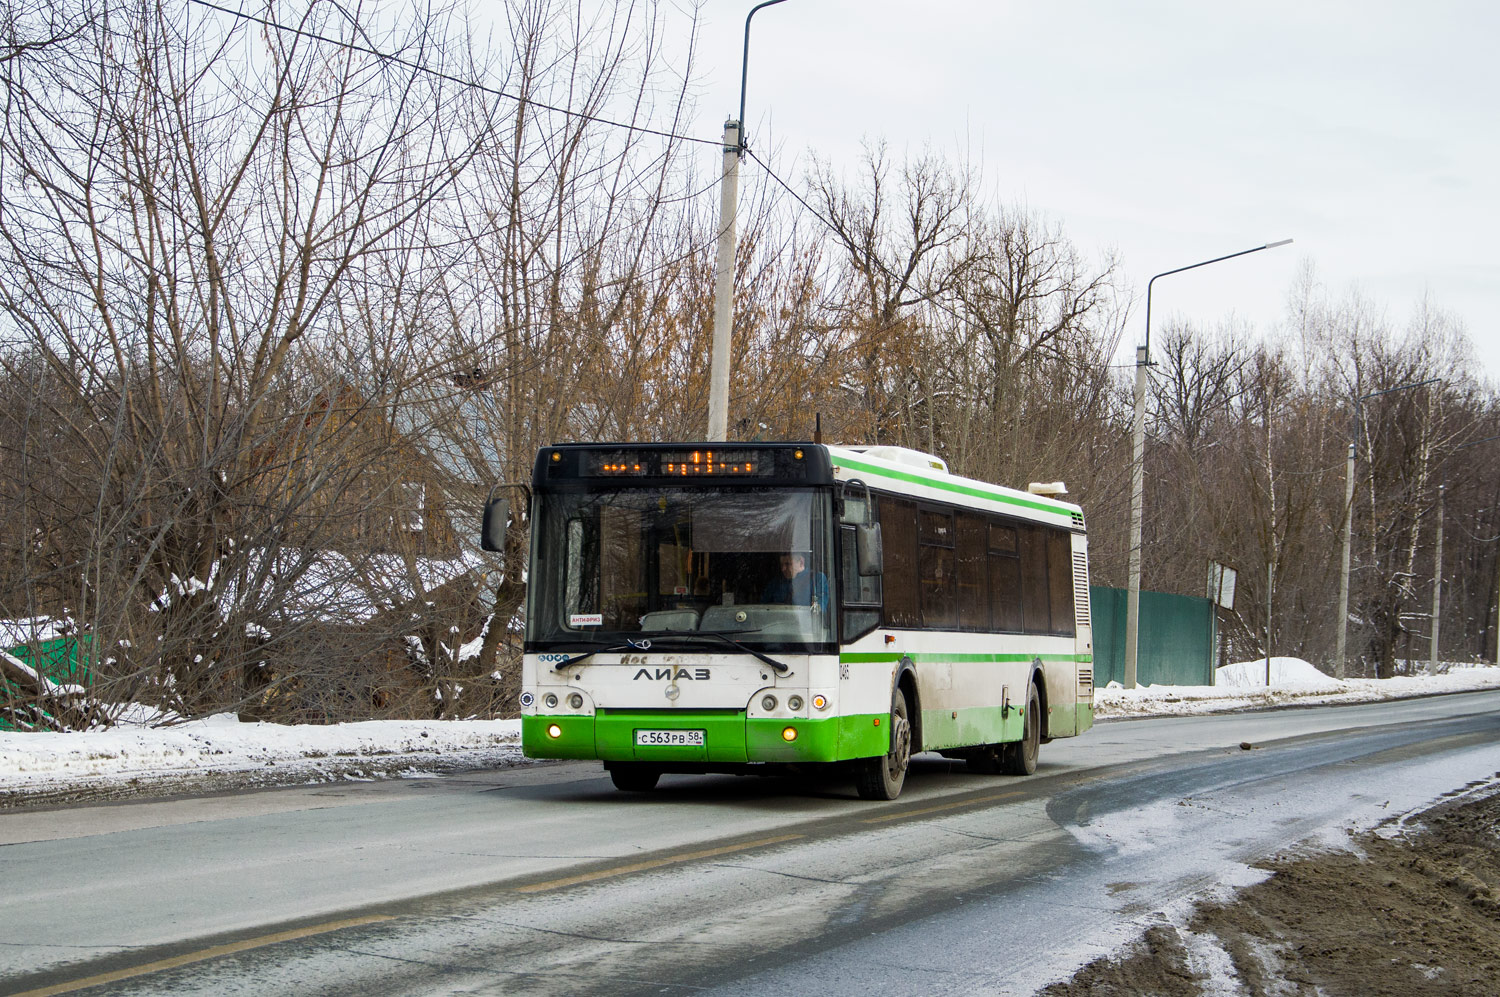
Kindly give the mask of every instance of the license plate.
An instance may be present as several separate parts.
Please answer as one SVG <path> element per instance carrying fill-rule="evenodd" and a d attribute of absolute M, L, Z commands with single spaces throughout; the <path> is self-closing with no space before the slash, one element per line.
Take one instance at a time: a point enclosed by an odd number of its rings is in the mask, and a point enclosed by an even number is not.
<path fill-rule="evenodd" d="M 635 733 L 635 745 L 640 746 L 703 746 L 705 742 L 705 730 L 659 730 L 637 729 Z"/>

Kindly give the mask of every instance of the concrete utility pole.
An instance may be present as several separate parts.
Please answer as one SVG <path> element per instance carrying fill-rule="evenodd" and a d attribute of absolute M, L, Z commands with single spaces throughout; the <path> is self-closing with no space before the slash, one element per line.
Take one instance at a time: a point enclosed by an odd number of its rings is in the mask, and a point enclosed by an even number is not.
<path fill-rule="evenodd" d="M 730 351 L 733 315 L 733 286 L 736 249 L 736 216 L 737 192 L 741 146 L 741 123 L 732 119 L 725 122 L 723 142 L 723 172 L 721 180 L 721 209 L 717 248 L 714 321 L 713 325 L 708 423 L 706 441 L 718 443 L 727 439 Z"/>
<path fill-rule="evenodd" d="M 1434 568 L 1429 673 L 1436 674 L 1438 668 L 1443 554 L 1443 528 L 1445 484 L 1438 487 L 1437 512 L 1437 522 L 1435 536 Z"/>
<path fill-rule="evenodd" d="M 1142 553 L 1144 414 L 1148 360 L 1148 346 L 1143 345 L 1137 349 L 1132 446 L 1130 537 L 1128 568 L 1129 579 L 1125 644 L 1124 685 L 1126 689 L 1136 689 L 1138 674 L 1138 650 L 1139 607 Z"/>
<path fill-rule="evenodd" d="M 1335 659 L 1336 666 L 1335 677 L 1340 680 L 1344 680 L 1347 643 L 1347 611 L 1349 596 L 1351 559 L 1352 513 L 1356 467 L 1356 444 L 1352 441 L 1347 448 L 1346 481 L 1342 535 L 1342 549 L 1339 600 L 1341 619 L 1337 633 Z"/>

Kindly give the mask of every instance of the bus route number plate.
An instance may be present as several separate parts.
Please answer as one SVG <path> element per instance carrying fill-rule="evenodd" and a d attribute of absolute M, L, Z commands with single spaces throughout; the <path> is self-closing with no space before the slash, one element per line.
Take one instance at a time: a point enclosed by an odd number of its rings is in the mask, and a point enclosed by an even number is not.
<path fill-rule="evenodd" d="M 703 746 L 705 742 L 705 730 L 664 730 L 636 729 L 635 734 L 635 745 L 640 746 Z"/>

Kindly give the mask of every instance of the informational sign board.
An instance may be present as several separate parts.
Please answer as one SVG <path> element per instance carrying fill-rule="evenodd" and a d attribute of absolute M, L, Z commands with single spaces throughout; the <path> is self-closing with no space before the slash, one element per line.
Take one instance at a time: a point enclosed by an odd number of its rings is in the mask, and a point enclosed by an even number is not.
<path fill-rule="evenodd" d="M 1236 569 L 1210 559 L 1209 566 L 1206 597 L 1228 612 L 1233 610 L 1237 573 Z"/>

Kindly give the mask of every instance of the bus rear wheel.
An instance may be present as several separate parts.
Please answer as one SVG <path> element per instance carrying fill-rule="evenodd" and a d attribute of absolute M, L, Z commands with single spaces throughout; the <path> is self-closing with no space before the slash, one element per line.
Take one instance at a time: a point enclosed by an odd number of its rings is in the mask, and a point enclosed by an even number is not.
<path fill-rule="evenodd" d="M 661 775 L 660 770 L 640 763 L 614 763 L 609 770 L 612 781 L 617 790 L 632 792 L 648 792 L 655 788 Z"/>
<path fill-rule="evenodd" d="M 886 756 L 862 759 L 855 765 L 855 788 L 860 798 L 870 800 L 895 800 L 903 787 L 911 755 L 911 726 L 904 692 L 898 688 L 893 695 L 890 717 L 891 750 Z"/>
<path fill-rule="evenodd" d="M 1041 716 L 1040 697 L 1034 682 L 1029 684 L 1023 725 L 1023 736 L 1020 741 L 1007 743 L 1001 747 L 1001 770 L 1007 774 L 1028 776 L 1035 773 L 1041 739 Z"/>

